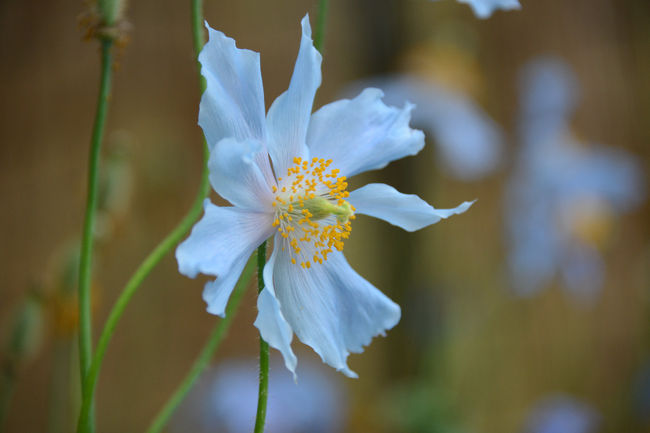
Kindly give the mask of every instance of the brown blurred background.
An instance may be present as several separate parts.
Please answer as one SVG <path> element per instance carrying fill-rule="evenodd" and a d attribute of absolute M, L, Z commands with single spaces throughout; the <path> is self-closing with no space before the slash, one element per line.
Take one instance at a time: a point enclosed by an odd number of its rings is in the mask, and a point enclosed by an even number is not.
<path fill-rule="evenodd" d="M 601 297 L 588 307 L 575 305 L 559 287 L 550 287 L 531 300 L 511 295 L 504 269 L 503 189 L 513 158 L 499 173 L 477 182 L 460 182 L 437 171 L 431 144 L 418 156 L 391 165 L 387 170 L 354 179 L 353 188 L 371 179 L 390 183 L 404 192 L 416 193 L 438 207 L 452 207 L 465 200 L 480 199 L 470 211 L 412 235 L 365 217 L 357 220 L 345 253 L 356 270 L 402 305 L 403 322 L 349 362 L 359 381 L 335 376 L 348 396 L 347 432 L 452 431 L 451 427 L 427 430 L 405 418 L 417 404 L 440 425 L 454 424 L 461 431 L 497 433 L 522 431 L 528 411 L 544 395 L 564 392 L 590 404 L 603 417 L 598 432 L 650 432 L 649 413 L 639 414 L 634 399 L 635 379 L 650 357 L 648 302 L 650 252 L 647 204 L 620 219 L 614 240 L 606 252 L 606 283 Z M 583 93 L 573 124 L 579 134 L 636 154 L 648 174 L 650 129 L 650 4 L 645 0 L 522 0 L 521 11 L 497 12 L 489 20 L 477 20 L 468 7 L 452 1 L 400 0 L 331 1 L 321 85 L 315 108 L 340 97 L 341 90 L 355 79 L 408 70 L 441 75 L 463 87 L 507 133 L 506 155 L 516 152 L 517 72 L 525 62 L 542 53 L 562 57 L 576 71 Z M 0 5 L 0 192 L 2 211 L 0 215 L 0 323 L 3 337 L 11 331 L 12 319 L 31 289 L 56 299 L 58 276 L 80 233 L 84 207 L 87 156 L 99 76 L 98 43 L 84 42 L 76 20 L 85 7 L 81 2 L 54 3 L 5 0 Z M 95 332 L 100 327 L 124 283 L 143 258 L 186 212 L 197 190 L 201 160 L 201 130 L 196 124 L 199 98 L 191 39 L 189 2 L 164 0 L 129 3 L 130 40 L 119 54 L 103 151 L 119 172 L 112 212 L 95 254 Z M 98 385 L 97 418 L 99 432 L 142 431 L 187 370 L 217 319 L 206 313 L 201 294 L 204 279 L 190 280 L 178 274 L 173 256 L 169 254 L 143 284 L 129 306 L 110 345 Z M 236 39 L 238 47 L 260 51 L 267 106 L 287 87 L 298 47 L 300 18 L 309 11 L 315 24 L 316 2 L 304 0 L 279 1 L 206 1 L 205 17 L 211 26 Z M 75 350 L 68 361 L 56 354 L 63 341 L 73 341 L 74 313 L 47 301 L 41 336 L 34 336 L 33 350 L 17 370 L 14 396 L 5 429 L 11 432 L 47 432 L 53 400 L 61 404 L 63 432 L 74 422 L 75 388 L 53 397 L 53 374 L 63 371 L 76 383 Z M 256 308 L 252 289 L 214 363 L 233 357 L 257 357 Z M 440 30 L 452 26 L 463 36 L 465 52 L 448 56 L 431 48 Z M 310 349 L 295 342 L 299 359 L 319 361 Z M 402 410 L 403 396 L 422 395 L 426 396 Z"/>

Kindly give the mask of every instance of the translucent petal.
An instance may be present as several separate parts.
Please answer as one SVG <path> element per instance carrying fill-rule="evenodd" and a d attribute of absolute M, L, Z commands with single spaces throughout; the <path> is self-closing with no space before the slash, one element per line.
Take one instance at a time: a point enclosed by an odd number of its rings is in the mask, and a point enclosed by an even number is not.
<path fill-rule="evenodd" d="M 208 304 L 208 311 L 222 316 L 228 298 L 247 260 L 257 246 L 272 234 L 272 215 L 247 211 L 234 207 L 218 207 L 206 200 L 204 204 L 204 216 L 193 228 L 189 237 L 178 246 L 176 253 L 180 273 L 193 278 L 199 273 L 216 276 L 217 280 L 205 286 L 204 298 Z"/>
<path fill-rule="evenodd" d="M 225 310 L 230 296 L 250 256 L 243 254 L 234 259 L 229 272 L 223 274 L 215 280 L 209 281 L 205 284 L 202 296 L 207 305 L 207 311 L 212 314 L 225 317 Z"/>
<path fill-rule="evenodd" d="M 257 303 L 258 309 L 258 315 L 254 324 L 259 329 L 261 337 L 272 347 L 280 351 L 283 356 L 286 368 L 293 373 L 295 379 L 296 377 L 295 371 L 297 364 L 297 359 L 291 348 L 291 344 L 293 333 L 291 328 L 284 317 L 275 294 L 275 286 L 273 282 L 273 270 L 278 255 L 277 248 L 274 248 L 273 252 L 263 271 L 263 275 L 265 287 L 259 295 Z M 276 246 L 281 243 L 275 242 Z"/>
<path fill-rule="evenodd" d="M 433 136 L 436 147 L 436 161 L 440 169 L 456 178 L 467 181 L 476 180 L 498 169 L 503 158 L 503 135 L 497 124 L 467 95 L 457 89 L 452 89 L 430 78 L 426 80 L 413 75 L 401 74 L 393 76 L 364 80 L 352 86 L 350 92 L 367 87 L 381 88 L 385 95 L 384 100 L 386 104 L 399 106 L 408 101 L 415 104 L 416 108 L 412 113 L 411 124 L 422 128 Z"/>
<path fill-rule="evenodd" d="M 403 194 L 387 184 L 370 184 L 351 192 L 348 200 L 355 208 L 355 214 L 363 214 L 378 218 L 409 231 L 414 231 L 435 223 L 452 215 L 465 212 L 474 202 L 465 202 L 453 209 L 436 209 L 417 196 L 409 194 Z"/>
<path fill-rule="evenodd" d="M 351 100 L 344 99 L 326 105 L 312 115 L 307 138 L 311 156 L 333 160 L 331 166 L 340 170 L 342 175 L 351 176 L 365 171 L 383 168 L 391 161 L 418 153 L 424 147 L 424 137 L 423 132 L 409 128 L 410 113 L 414 106 L 408 103 L 401 109 L 387 106 L 382 102 L 383 92 L 377 89 L 366 89 L 358 96 Z"/>
<path fill-rule="evenodd" d="M 321 83 L 321 65 L 322 57 L 313 46 L 308 14 L 301 21 L 302 29 L 302 35 L 300 48 L 291 80 L 288 90 L 278 97 L 273 103 L 268 112 L 267 120 L 270 139 L 268 143 L 269 151 L 277 176 L 283 176 L 288 167 L 292 166 L 294 157 L 305 158 L 309 156 L 305 142 L 315 94 Z"/>
<path fill-rule="evenodd" d="M 209 162 L 210 182 L 216 192 L 235 206 L 260 211 L 270 210 L 273 199 L 271 188 L 257 161 L 266 161 L 266 169 L 270 171 L 267 154 L 261 143 L 255 140 L 238 141 L 229 137 L 218 142 L 212 150 Z"/>
<path fill-rule="evenodd" d="M 206 80 L 207 88 L 202 97 L 199 112 L 199 124 L 203 130 L 209 147 L 213 148 L 222 138 L 230 137 L 240 140 L 254 138 L 264 142 L 266 138 L 265 109 L 259 54 L 253 51 L 237 48 L 234 40 L 211 28 L 206 24 L 209 34 L 209 40 L 200 53 L 201 72 Z"/>
<path fill-rule="evenodd" d="M 347 356 L 352 352 L 362 352 L 364 346 L 369 344 L 373 336 L 380 335 L 397 324 L 400 318 L 400 307 L 392 301 L 354 271 L 340 252 L 332 253 L 323 264 L 315 264 L 308 270 L 290 262 L 290 257 L 286 251 L 278 250 L 280 242 L 276 242 L 275 259 L 266 266 L 265 273 L 265 282 L 268 288 L 273 288 L 282 313 L 290 327 L 302 342 L 312 347 L 321 357 L 324 362 L 350 377 L 358 377 L 347 365 Z"/>

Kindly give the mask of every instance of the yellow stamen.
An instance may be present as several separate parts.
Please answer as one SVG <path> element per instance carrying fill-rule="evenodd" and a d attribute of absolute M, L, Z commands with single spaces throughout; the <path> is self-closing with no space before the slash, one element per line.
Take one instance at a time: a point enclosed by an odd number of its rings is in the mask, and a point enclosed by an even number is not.
<path fill-rule="evenodd" d="M 275 208 L 274 227 L 278 227 L 278 231 L 283 239 L 287 239 L 290 254 L 298 255 L 302 250 L 299 243 L 310 246 L 307 250 L 313 260 L 298 262 L 295 257 L 291 256 L 292 264 L 300 263 L 302 269 L 310 269 L 312 261 L 316 264 L 322 264 L 333 250 L 342 251 L 344 244 L 344 240 L 349 238 L 351 230 L 351 220 L 355 219 L 354 208 L 345 200 L 349 195 L 345 176 L 338 177 L 340 170 L 328 168 L 333 161 L 314 157 L 308 161 L 296 156 L 293 160 L 294 166 L 288 168 L 285 180 L 278 178 L 279 186 L 272 187 L 275 198 L 271 205 Z M 301 229 L 299 235 L 296 226 Z"/>

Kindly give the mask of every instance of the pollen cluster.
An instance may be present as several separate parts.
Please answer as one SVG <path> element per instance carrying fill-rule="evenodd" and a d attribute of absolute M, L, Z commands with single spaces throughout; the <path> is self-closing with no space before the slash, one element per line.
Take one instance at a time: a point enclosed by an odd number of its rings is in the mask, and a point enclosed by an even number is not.
<path fill-rule="evenodd" d="M 309 270 L 312 262 L 322 264 L 334 249 L 341 251 L 344 245 L 344 240 L 349 237 L 351 230 L 350 220 L 354 219 L 354 208 L 345 200 L 349 195 L 345 176 L 338 176 L 341 170 L 328 168 L 333 161 L 315 158 L 310 161 L 295 156 L 293 166 L 287 169 L 286 176 L 277 178 L 278 186 L 272 186 L 275 197 L 272 205 L 276 210 L 273 224 L 285 241 L 282 250 L 288 248 L 291 256 L 291 262 Z"/>

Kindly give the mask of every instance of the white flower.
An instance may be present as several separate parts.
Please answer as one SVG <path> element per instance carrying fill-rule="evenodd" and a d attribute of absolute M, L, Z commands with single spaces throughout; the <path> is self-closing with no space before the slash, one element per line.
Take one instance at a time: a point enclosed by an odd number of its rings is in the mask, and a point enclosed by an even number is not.
<path fill-rule="evenodd" d="M 400 109 L 383 105 L 379 89 L 367 89 L 354 99 L 334 102 L 311 114 L 313 99 L 321 81 L 321 56 L 312 44 L 308 16 L 302 20 L 302 41 L 289 89 L 275 100 L 265 118 L 259 54 L 235 47 L 235 41 L 208 27 L 210 39 L 199 56 L 207 86 L 200 105 L 199 121 L 210 148 L 210 180 L 214 190 L 231 203 L 233 207 L 218 207 L 205 200 L 205 214 L 176 252 L 180 272 L 191 277 L 201 273 L 218 277 L 205 285 L 204 296 L 210 313 L 222 315 L 233 288 L 250 255 L 267 238 L 274 236 L 273 252 L 264 270 L 265 288 L 258 297 L 258 316 L 255 324 L 264 340 L 283 354 L 286 367 L 294 373 L 298 361 L 291 348 L 292 333 L 317 352 L 325 362 L 350 377 L 357 377 L 346 365 L 349 352 L 361 352 L 373 337 L 396 325 L 400 317 L 400 308 L 352 269 L 341 252 L 356 213 L 370 215 L 410 231 L 419 229 L 467 209 L 472 204 L 467 202 L 454 209 L 436 210 L 415 195 L 405 195 L 385 184 L 370 184 L 351 192 L 347 191 L 347 177 L 369 170 L 382 168 L 392 161 L 419 152 L 424 144 L 424 134 L 408 127 L 412 104 Z"/>

